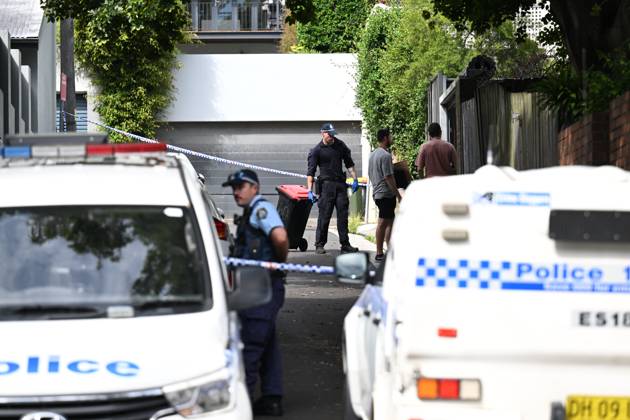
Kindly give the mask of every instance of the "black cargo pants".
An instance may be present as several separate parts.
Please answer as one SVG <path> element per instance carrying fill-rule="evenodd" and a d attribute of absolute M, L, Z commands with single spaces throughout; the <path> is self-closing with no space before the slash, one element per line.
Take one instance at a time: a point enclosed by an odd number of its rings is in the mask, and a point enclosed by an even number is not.
<path fill-rule="evenodd" d="M 318 202 L 319 213 L 316 234 L 316 246 L 324 246 L 327 241 L 329 225 L 333 210 L 336 206 L 337 216 L 337 227 L 341 245 L 350 245 L 348 233 L 349 202 L 346 183 L 341 181 L 330 181 L 322 181 L 320 194 Z"/>

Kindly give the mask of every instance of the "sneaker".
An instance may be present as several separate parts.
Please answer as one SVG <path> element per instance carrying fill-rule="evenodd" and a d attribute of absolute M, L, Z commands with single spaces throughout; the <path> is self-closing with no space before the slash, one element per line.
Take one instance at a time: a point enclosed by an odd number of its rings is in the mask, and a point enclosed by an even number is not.
<path fill-rule="evenodd" d="M 354 247 L 349 244 L 345 244 L 341 246 L 341 253 L 351 253 L 358 252 L 359 250 L 358 248 Z"/>
<path fill-rule="evenodd" d="M 263 396 L 253 403 L 253 414 L 256 416 L 274 416 L 278 417 L 283 415 L 283 410 L 280 396 Z"/>
<path fill-rule="evenodd" d="M 316 254 L 325 254 L 326 252 L 326 251 L 323 246 L 316 246 L 316 251 L 315 249 Z"/>
<path fill-rule="evenodd" d="M 377 254 L 375 257 L 375 261 L 383 261 L 385 258 L 385 254 Z"/>

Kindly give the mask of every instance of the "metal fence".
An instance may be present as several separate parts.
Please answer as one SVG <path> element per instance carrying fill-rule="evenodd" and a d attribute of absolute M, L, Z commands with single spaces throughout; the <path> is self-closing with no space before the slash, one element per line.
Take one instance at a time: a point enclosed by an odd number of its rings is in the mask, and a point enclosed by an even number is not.
<path fill-rule="evenodd" d="M 192 0 L 188 6 L 192 23 L 192 30 L 196 32 L 248 32 L 283 31 L 283 6 L 281 0 L 218 0 L 201 2 Z"/>

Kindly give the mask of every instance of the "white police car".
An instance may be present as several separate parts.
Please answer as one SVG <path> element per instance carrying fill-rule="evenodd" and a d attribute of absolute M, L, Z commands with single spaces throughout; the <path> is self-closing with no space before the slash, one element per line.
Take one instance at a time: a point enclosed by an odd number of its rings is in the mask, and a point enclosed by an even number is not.
<path fill-rule="evenodd" d="M 470 175 L 428 179 L 412 184 L 402 202 L 392 235 L 392 245 L 380 273 L 370 276 L 364 291 L 346 317 L 344 325 L 344 368 L 346 375 L 346 419 L 441 419 L 551 420 L 622 419 L 630 418 L 630 173 L 614 167 L 562 167 L 519 172 L 512 169 L 487 166 Z M 359 283 L 367 264 L 365 255 L 351 254 L 338 257 L 337 270 L 342 282 Z"/>
<path fill-rule="evenodd" d="M 195 174 L 180 155 L 166 154 L 164 145 L 104 144 L 102 135 L 70 136 L 59 138 L 10 137 L 1 151 L 0 166 L 0 331 L 0 418 L 69 420 L 76 419 L 251 419 L 251 408 L 245 385 L 236 310 L 261 304 L 271 299 L 269 275 L 263 269 L 245 268 L 236 270 L 234 291 L 226 291 L 226 271 L 209 203 Z"/>

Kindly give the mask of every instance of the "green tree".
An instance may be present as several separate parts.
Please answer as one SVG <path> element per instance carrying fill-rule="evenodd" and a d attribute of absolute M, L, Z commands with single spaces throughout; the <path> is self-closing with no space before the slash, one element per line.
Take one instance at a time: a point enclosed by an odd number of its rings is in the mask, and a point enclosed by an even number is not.
<path fill-rule="evenodd" d="M 451 76 L 457 75 L 473 55 L 473 51 L 466 48 L 463 37 L 447 19 L 438 14 L 434 14 L 430 0 L 404 0 L 402 7 L 384 11 L 379 11 L 370 16 L 359 44 L 357 102 L 362 111 L 369 139 L 375 145 L 374 135 L 379 128 L 390 127 L 394 136 L 394 153 L 411 164 L 415 158 L 419 145 L 425 138 L 425 129 L 427 122 L 427 100 L 426 93 L 429 83 L 438 72 Z"/>
<path fill-rule="evenodd" d="M 543 77 L 545 73 L 545 68 L 549 63 L 549 57 L 546 51 L 536 42 L 526 37 L 519 36 L 518 30 L 513 21 L 505 21 L 495 28 L 490 28 L 478 35 L 473 37 L 472 47 L 476 52 L 493 58 L 497 66 L 495 78 L 525 79 Z"/>
<path fill-rule="evenodd" d="M 299 23 L 297 27 L 297 38 L 299 46 L 309 51 L 328 53 L 352 52 L 356 50 L 356 45 L 368 15 L 374 3 L 374 0 L 314 0 L 311 18 L 306 22 Z"/>
<path fill-rule="evenodd" d="M 565 47 L 571 63 L 578 72 L 587 69 L 602 69 L 605 65 L 600 53 L 609 54 L 625 45 L 630 36 L 630 3 L 626 0 L 548 0 L 549 15 L 547 21 L 556 24 L 558 30 L 552 30 L 548 40 L 562 42 Z M 539 0 L 432 0 L 435 7 L 435 12 L 447 17 L 461 30 L 468 28 L 477 33 L 482 33 L 491 28 L 500 26 L 505 20 L 511 20 L 537 3 Z M 318 0 L 287 0 L 287 5 L 293 12 L 292 19 L 301 22 L 307 22 L 314 18 L 314 3 Z"/>
<path fill-rule="evenodd" d="M 606 63 L 601 54 L 607 55 L 624 46 L 630 37 L 630 3 L 626 0 L 550 0 L 548 4 L 549 14 L 546 22 L 556 24 L 558 29 L 550 39 L 561 40 L 566 50 L 571 64 L 579 72 L 591 69 L 598 70 L 605 69 Z M 436 11 L 448 17 L 460 27 L 469 27 L 476 32 L 480 33 L 492 27 L 498 27 L 504 21 L 513 19 L 518 14 L 536 4 L 538 0 L 433 0 Z"/>
<path fill-rule="evenodd" d="M 52 19 L 75 17 L 76 54 L 81 66 L 87 73 L 98 90 L 96 110 L 106 124 L 152 138 L 158 126 L 157 119 L 170 102 L 172 86 L 172 71 L 176 64 L 176 44 L 188 41 L 189 16 L 181 0 L 148 1 L 142 0 L 40 0 L 47 16 Z M 118 141 L 129 141 L 125 137 L 114 134 L 112 138 Z"/>

